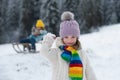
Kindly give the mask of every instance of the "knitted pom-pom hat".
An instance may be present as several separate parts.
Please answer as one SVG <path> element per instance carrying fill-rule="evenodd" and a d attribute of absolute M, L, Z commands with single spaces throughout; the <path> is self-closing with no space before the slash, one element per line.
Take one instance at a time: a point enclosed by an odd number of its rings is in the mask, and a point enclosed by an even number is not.
<path fill-rule="evenodd" d="M 75 20 L 74 19 L 74 14 L 71 12 L 68 11 L 64 12 L 61 16 L 62 23 L 61 21 L 60 25 L 60 30 L 59 34 L 61 38 L 63 38 L 67 36 L 75 36 L 79 38 L 80 34 L 80 31 L 78 22 Z"/>
<path fill-rule="evenodd" d="M 40 20 L 37 20 L 36 24 L 36 28 L 44 28 L 45 26 L 42 20 L 38 19 Z"/>

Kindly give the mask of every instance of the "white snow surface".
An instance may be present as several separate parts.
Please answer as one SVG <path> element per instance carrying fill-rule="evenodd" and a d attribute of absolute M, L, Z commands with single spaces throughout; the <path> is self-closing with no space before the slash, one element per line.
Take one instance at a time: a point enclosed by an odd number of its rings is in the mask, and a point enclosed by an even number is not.
<path fill-rule="evenodd" d="M 82 35 L 81 34 L 80 39 L 82 46 L 83 50 L 85 50 L 88 57 L 90 61 L 92 67 L 98 80 L 120 80 L 120 76 L 119 78 L 120 72 L 120 51 L 120 24 L 114 24 L 116 25 L 106 26 L 102 26 L 104 27 L 100 28 L 100 31 Z M 14 51 L 11 44 L 4 44 L 0 45 L 0 80 L 51 80 L 51 73 L 52 71 L 50 63 L 49 63 L 45 57 L 44 57 L 40 55 L 42 54 L 38 53 L 19 54 Z M 39 50 L 40 44 L 39 42 L 37 45 L 37 50 Z"/>

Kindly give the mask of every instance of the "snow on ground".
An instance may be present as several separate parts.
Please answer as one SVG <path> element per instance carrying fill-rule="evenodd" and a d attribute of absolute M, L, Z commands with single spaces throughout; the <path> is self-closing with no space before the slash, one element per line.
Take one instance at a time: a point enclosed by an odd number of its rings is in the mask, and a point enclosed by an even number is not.
<path fill-rule="evenodd" d="M 88 34 L 81 35 L 80 38 L 83 49 L 86 51 L 91 63 L 91 65 L 93 68 L 98 80 L 120 80 L 120 76 L 119 78 L 120 72 L 120 68 L 119 70 L 120 64 L 120 60 L 119 62 L 120 56 L 120 35 L 120 24 L 115 24 L 117 25 L 113 25 L 101 28 L 99 32 L 95 32 Z M 46 58 L 42 57 L 39 53 L 37 54 L 17 54 L 13 49 L 11 44 L 3 44 L 5 45 L 0 45 L 0 80 L 38 80 L 50 80 L 51 76 L 51 70 L 52 72 L 51 66 L 47 60 Z M 37 46 L 37 49 L 39 49 L 39 43 Z"/>
<path fill-rule="evenodd" d="M 87 50 L 88 53 L 87 53 L 90 60 L 92 66 L 98 79 L 99 80 L 120 80 L 120 76 L 119 78 L 120 72 L 120 68 L 119 70 L 120 64 L 120 37 L 119 38 L 120 34 L 120 24 L 115 24 L 117 25 L 112 25 L 107 27 L 103 27 L 99 32 L 95 32 L 90 34 L 82 35 L 80 41 L 81 39 L 81 43 L 83 47 L 83 49 Z"/>
<path fill-rule="evenodd" d="M 1 45 L 0 48 L 0 50 L 2 50 L 0 53 L 0 80 L 29 80 L 27 79 L 32 80 L 49 80 L 51 77 L 51 69 L 50 65 L 47 60 L 43 57 L 36 53 L 36 54 L 31 53 L 29 54 L 23 54 L 19 53 L 19 54 L 14 51 L 11 44 L 4 44 L 6 45 Z"/>

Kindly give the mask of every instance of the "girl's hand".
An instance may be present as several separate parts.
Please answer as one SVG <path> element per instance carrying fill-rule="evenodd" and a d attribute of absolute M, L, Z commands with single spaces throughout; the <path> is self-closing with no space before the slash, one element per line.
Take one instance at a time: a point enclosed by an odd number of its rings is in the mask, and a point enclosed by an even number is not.
<path fill-rule="evenodd" d="M 53 34 L 49 33 L 43 37 L 43 39 L 42 44 L 47 45 L 45 46 L 51 47 L 54 41 L 56 36 Z"/>
<path fill-rule="evenodd" d="M 56 35 L 52 34 L 53 33 L 48 33 L 47 36 L 50 36 L 54 38 L 55 39 L 56 39 Z"/>

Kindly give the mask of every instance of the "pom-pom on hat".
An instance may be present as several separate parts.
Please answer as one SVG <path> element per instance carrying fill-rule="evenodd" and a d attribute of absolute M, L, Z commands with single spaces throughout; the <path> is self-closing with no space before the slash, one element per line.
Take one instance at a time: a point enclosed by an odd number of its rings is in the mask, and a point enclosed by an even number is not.
<path fill-rule="evenodd" d="M 78 22 L 75 20 L 74 19 L 74 14 L 71 12 L 68 11 L 64 12 L 61 16 L 62 23 L 61 21 L 60 25 L 60 30 L 59 34 L 61 38 L 63 38 L 67 36 L 75 36 L 79 38 L 80 34 L 80 31 Z"/>
<path fill-rule="evenodd" d="M 42 20 L 38 19 L 40 20 L 37 20 L 36 24 L 36 28 L 44 28 L 45 26 Z"/>

